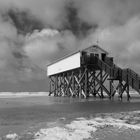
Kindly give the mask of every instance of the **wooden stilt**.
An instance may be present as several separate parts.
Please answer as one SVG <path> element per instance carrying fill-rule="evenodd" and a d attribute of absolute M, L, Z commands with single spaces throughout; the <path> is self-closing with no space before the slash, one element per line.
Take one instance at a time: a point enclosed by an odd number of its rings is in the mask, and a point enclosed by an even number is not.
<path fill-rule="evenodd" d="M 52 88 L 51 89 L 52 84 L 51 77 L 49 77 L 49 96 L 51 96 Z"/>
<path fill-rule="evenodd" d="M 110 97 L 108 98 L 112 99 L 112 89 L 113 91 L 112 86 L 112 80 L 109 81 L 110 85 Z"/>
<path fill-rule="evenodd" d="M 127 101 L 131 100 L 130 99 L 129 89 L 129 85 L 127 83 L 127 90 L 126 88 L 127 97 Z"/>
<path fill-rule="evenodd" d="M 58 75 L 55 76 L 56 80 L 56 84 L 55 91 L 55 95 L 58 96 Z"/>
<path fill-rule="evenodd" d="M 87 99 L 89 97 L 88 88 L 88 71 L 86 67 L 85 80 L 85 93 Z"/>
<path fill-rule="evenodd" d="M 96 96 L 96 82 L 94 77 L 93 81 L 93 87 L 94 85 L 93 94 L 95 98 Z M 95 70 L 94 72 L 94 76 L 95 76 Z"/>
<path fill-rule="evenodd" d="M 128 102 L 130 100 L 129 87 L 129 78 L 127 73 L 127 81 L 126 85 L 127 87 L 126 88 L 127 98 Z M 135 83 L 132 83 L 132 87 L 134 84 Z M 133 82 L 134 82 L 134 81 L 133 80 Z"/>
<path fill-rule="evenodd" d="M 100 71 L 100 81 L 102 85 L 103 83 L 103 74 L 101 69 Z M 100 87 L 101 91 L 100 89 L 101 95 L 102 100 L 104 97 L 103 93 L 103 89 L 100 85 Z"/>

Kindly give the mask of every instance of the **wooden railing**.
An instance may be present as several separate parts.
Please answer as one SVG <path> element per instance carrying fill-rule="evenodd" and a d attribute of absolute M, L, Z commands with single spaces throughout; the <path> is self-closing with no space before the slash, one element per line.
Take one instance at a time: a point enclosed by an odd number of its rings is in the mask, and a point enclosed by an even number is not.
<path fill-rule="evenodd" d="M 139 91 L 140 87 L 140 77 L 137 73 L 132 70 L 128 68 L 127 71 L 128 81 L 130 86 L 136 90 Z"/>
<path fill-rule="evenodd" d="M 126 69 L 122 69 L 113 63 L 113 59 L 112 59 L 108 57 L 105 58 L 103 62 L 99 57 L 93 55 L 89 57 L 86 56 L 83 60 L 84 64 L 90 64 L 95 66 L 95 65 L 99 67 L 101 69 L 105 71 L 111 78 L 112 79 L 117 80 L 121 80 L 126 82 L 134 89 L 139 92 L 140 86 L 140 77 L 137 73 L 132 70 L 128 68 Z"/>
<path fill-rule="evenodd" d="M 110 66 L 112 67 L 114 63 L 113 62 L 113 58 L 111 57 L 105 57 L 104 62 Z"/>
<path fill-rule="evenodd" d="M 110 75 L 111 78 L 116 79 L 117 79 L 121 78 L 122 73 L 122 69 L 113 64 L 110 65 L 96 57 L 98 66 Z"/>
<path fill-rule="evenodd" d="M 111 65 L 109 65 L 105 62 L 96 57 L 98 66 L 110 75 L 111 78 L 112 76 L 112 79 L 121 80 L 127 82 L 128 82 L 129 86 L 130 86 L 137 91 L 140 92 L 140 77 L 137 73 L 132 70 L 128 68 L 126 69 L 122 69 L 114 64 L 114 63 Z"/>

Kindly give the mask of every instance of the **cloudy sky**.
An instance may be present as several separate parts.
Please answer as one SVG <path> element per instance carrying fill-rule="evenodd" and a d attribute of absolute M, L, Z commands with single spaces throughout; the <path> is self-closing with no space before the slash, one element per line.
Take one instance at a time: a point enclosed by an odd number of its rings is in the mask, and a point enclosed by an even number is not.
<path fill-rule="evenodd" d="M 0 91 L 47 91 L 48 81 L 46 77 L 46 65 L 54 60 L 59 58 L 66 54 L 81 48 L 87 47 L 93 44 L 98 40 L 100 46 L 108 51 L 111 55 L 115 57 L 115 62 L 122 67 L 129 67 L 139 73 L 140 73 L 140 0 L 0 0 Z"/>

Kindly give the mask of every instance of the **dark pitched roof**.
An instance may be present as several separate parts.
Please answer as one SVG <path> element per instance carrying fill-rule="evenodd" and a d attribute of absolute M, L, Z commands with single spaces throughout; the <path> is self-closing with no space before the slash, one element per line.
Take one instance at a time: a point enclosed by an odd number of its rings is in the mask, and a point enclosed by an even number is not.
<path fill-rule="evenodd" d="M 95 47 L 102 51 L 108 55 L 109 53 L 97 45 L 95 45 L 82 49 L 77 50 L 69 54 L 64 56 L 64 57 L 61 58 L 56 60 L 46 66 L 49 66 L 58 62 L 66 58 L 75 54 L 79 52 L 81 52 L 91 47 Z"/>
<path fill-rule="evenodd" d="M 95 45 L 93 45 L 91 46 L 81 50 L 81 51 L 85 51 L 84 50 L 92 48 L 92 47 L 100 50 L 106 54 L 108 55 L 109 53 L 105 50 L 100 47 L 101 46 Z"/>

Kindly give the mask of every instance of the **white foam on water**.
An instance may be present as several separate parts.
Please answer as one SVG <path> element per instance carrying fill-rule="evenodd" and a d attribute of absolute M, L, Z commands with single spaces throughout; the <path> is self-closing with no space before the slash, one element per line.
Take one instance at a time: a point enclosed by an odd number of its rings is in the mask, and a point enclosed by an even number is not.
<path fill-rule="evenodd" d="M 0 98 L 19 98 L 26 97 L 39 96 L 47 96 L 50 94 L 47 92 L 0 92 Z"/>
<path fill-rule="evenodd" d="M 34 140 L 79 140 L 88 139 L 90 138 L 94 140 L 98 138 L 94 138 L 94 133 L 98 132 L 98 130 L 104 130 L 107 128 L 112 129 L 117 128 L 117 132 L 119 130 L 123 132 L 125 130 L 131 130 L 140 131 L 140 125 L 138 124 L 131 124 L 131 121 L 129 124 L 129 120 L 133 117 L 132 121 L 135 121 L 135 117 L 138 117 L 140 112 L 140 111 L 134 111 L 132 112 L 123 113 L 119 113 L 113 114 L 114 113 L 108 114 L 104 114 L 104 116 L 98 115 L 100 117 L 97 117 L 89 119 L 82 117 L 76 119 L 71 122 L 72 123 L 60 125 L 56 123 L 55 125 L 47 125 L 50 127 L 42 129 L 41 129 L 36 133 L 34 135 Z M 19 140 L 20 137 L 15 133 L 8 134 L 4 137 L 8 140 Z"/>
<path fill-rule="evenodd" d="M 140 128 L 139 124 L 137 125 L 129 124 L 125 122 L 128 120 L 125 120 L 115 119 L 111 117 L 103 118 L 97 117 L 99 118 L 95 118 L 95 123 L 97 124 L 97 128 L 99 126 L 109 126 L 116 127 L 120 129 L 120 128 L 125 129 L 129 129 L 140 130 Z"/>
<path fill-rule="evenodd" d="M 11 140 L 18 140 L 19 139 L 17 134 L 15 133 L 11 134 L 7 134 L 5 137 L 6 139 Z"/>
<path fill-rule="evenodd" d="M 125 121 L 127 120 L 116 119 L 111 117 L 100 118 L 102 117 L 95 117 L 97 118 L 90 119 L 82 118 L 78 118 L 70 123 L 71 124 L 66 124 L 65 127 L 56 127 L 44 129 L 42 129 L 38 132 L 35 134 L 35 138 L 34 140 L 69 140 L 80 140 L 92 138 L 94 139 L 92 135 L 90 134 L 95 132 L 99 129 L 103 127 L 105 128 L 109 126 L 114 128 L 123 129 L 127 129 L 140 130 L 140 126 L 138 125 L 129 124 Z"/>
<path fill-rule="evenodd" d="M 83 140 L 84 138 L 86 139 L 91 138 L 91 134 L 89 133 L 97 131 L 95 130 L 97 129 L 92 126 L 89 126 L 85 120 L 83 121 L 74 121 L 70 124 L 67 124 L 64 128 L 58 127 L 50 128 L 46 129 L 42 129 L 38 132 L 35 135 L 35 140 L 47 140 L 45 139 L 54 140 Z"/>

